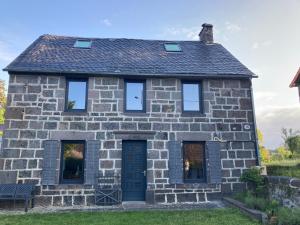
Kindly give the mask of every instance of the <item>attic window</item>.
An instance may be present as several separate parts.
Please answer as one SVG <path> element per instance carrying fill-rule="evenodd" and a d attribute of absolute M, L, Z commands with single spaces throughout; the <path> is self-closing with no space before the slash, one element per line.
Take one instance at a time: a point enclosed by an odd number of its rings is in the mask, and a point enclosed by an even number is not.
<path fill-rule="evenodd" d="M 74 45 L 75 48 L 91 48 L 91 40 L 76 40 L 75 44 Z"/>
<path fill-rule="evenodd" d="M 166 51 L 169 52 L 180 52 L 182 51 L 180 45 L 176 43 L 165 43 L 164 46 Z"/>

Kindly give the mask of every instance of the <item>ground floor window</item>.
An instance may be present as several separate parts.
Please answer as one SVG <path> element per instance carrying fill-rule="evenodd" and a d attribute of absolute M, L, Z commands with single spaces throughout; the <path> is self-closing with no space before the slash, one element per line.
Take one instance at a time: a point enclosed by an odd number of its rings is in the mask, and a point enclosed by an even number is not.
<path fill-rule="evenodd" d="M 183 142 L 183 157 L 184 181 L 187 182 L 204 182 L 205 180 L 205 144 L 202 142 Z"/>
<path fill-rule="evenodd" d="M 83 183 L 84 175 L 83 177 L 84 171 L 84 162 L 85 142 L 83 141 L 62 141 L 61 165 L 61 180 L 60 178 L 61 183 Z"/>

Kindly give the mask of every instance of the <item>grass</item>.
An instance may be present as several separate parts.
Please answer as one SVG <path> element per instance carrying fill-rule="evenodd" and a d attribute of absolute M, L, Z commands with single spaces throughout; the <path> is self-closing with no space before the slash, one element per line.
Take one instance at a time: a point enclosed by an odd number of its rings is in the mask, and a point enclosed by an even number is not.
<path fill-rule="evenodd" d="M 289 160 L 283 160 L 273 161 L 269 163 L 266 163 L 267 170 L 267 174 L 273 176 L 286 176 L 300 178 L 300 159 L 291 159 Z"/>
<path fill-rule="evenodd" d="M 236 209 L 227 208 L 225 209 L 193 210 L 189 211 L 152 211 L 130 212 L 83 212 L 61 213 L 14 215 L 0 215 L 0 225 L 53 225 L 59 224 L 68 225 L 141 225 L 207 225 L 258 225 L 258 222 L 250 219 L 242 214 Z"/>

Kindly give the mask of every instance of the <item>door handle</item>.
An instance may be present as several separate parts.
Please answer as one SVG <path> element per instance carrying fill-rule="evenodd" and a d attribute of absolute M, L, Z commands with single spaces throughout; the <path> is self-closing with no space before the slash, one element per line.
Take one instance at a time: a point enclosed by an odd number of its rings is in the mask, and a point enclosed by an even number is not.
<path fill-rule="evenodd" d="M 147 173 L 145 169 L 143 172 L 140 173 L 143 173 L 144 176 L 146 176 L 146 172 Z"/>

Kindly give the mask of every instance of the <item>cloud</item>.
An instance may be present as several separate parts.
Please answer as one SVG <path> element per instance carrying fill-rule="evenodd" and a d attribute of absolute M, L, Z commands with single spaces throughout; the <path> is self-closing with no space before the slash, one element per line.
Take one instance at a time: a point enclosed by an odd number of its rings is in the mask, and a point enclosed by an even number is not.
<path fill-rule="evenodd" d="M 111 26 L 112 26 L 112 24 L 110 20 L 106 18 L 107 19 L 104 19 L 100 22 L 103 22 L 101 23 L 108 27 Z"/>
<path fill-rule="evenodd" d="M 273 40 L 267 40 L 265 41 L 259 42 L 255 42 L 252 44 L 252 48 L 255 49 L 257 49 L 261 47 L 266 47 L 271 46 L 273 42 L 271 41 Z"/>
<path fill-rule="evenodd" d="M 258 127 L 263 133 L 266 147 L 272 149 L 276 148 L 282 144 L 281 131 L 282 128 L 291 128 L 294 130 L 300 130 L 300 104 L 295 105 L 287 106 L 284 107 L 274 106 L 266 106 L 264 110 L 256 113 L 257 125 Z"/>
<path fill-rule="evenodd" d="M 0 40 L 0 61 L 4 61 L 6 63 L 11 61 L 15 58 L 15 54 L 13 53 L 9 50 L 9 44 L 8 44 L 5 42 Z"/>
<path fill-rule="evenodd" d="M 184 38 L 190 40 L 198 40 L 198 35 L 201 29 L 198 27 L 169 27 L 165 29 L 162 35 L 165 37 L 174 38 L 174 37 L 179 38 Z"/>
<path fill-rule="evenodd" d="M 226 30 L 233 32 L 238 32 L 242 30 L 242 29 L 239 25 L 229 22 L 225 22 L 225 26 Z"/>
<path fill-rule="evenodd" d="M 278 94 L 274 92 L 266 91 L 258 91 L 254 92 L 254 99 L 257 100 L 261 100 L 261 99 L 265 101 L 271 100 L 275 98 L 277 95 L 278 97 Z"/>

